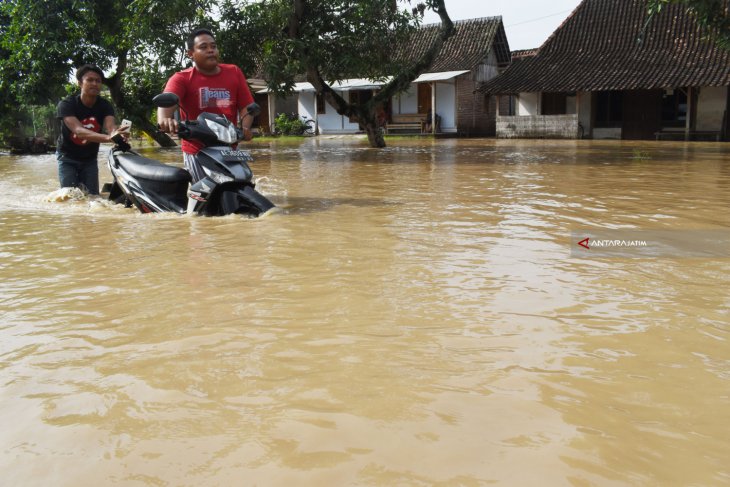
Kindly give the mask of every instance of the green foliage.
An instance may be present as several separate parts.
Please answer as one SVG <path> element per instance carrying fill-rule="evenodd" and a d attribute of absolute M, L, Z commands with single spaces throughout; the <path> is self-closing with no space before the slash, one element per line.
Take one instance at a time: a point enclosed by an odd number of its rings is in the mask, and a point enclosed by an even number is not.
<path fill-rule="evenodd" d="M 136 121 L 149 116 L 152 96 L 160 92 L 168 75 L 182 67 L 184 39 L 189 31 L 201 24 L 216 26 L 207 14 L 215 4 L 214 0 L 4 0 L 0 4 L 0 107 L 55 103 L 66 94 L 74 69 L 84 63 L 94 63 L 107 73 L 111 96 L 121 115 Z M 11 117 L 5 109 L 0 119 Z"/>
<path fill-rule="evenodd" d="M 638 149 L 633 149 L 632 152 L 632 156 L 631 158 L 636 161 L 644 161 L 649 160 L 651 159 L 651 155 L 649 151 Z"/>
<path fill-rule="evenodd" d="M 455 30 L 449 18 L 443 0 L 427 0 L 413 8 L 410 0 L 264 0 L 243 4 L 234 0 L 225 0 L 221 9 L 221 25 L 225 27 L 226 46 L 238 46 L 253 52 L 260 52 L 260 58 L 256 59 L 256 73 L 267 80 L 269 89 L 277 96 L 290 95 L 296 81 L 307 80 L 339 114 L 355 120 L 366 133 L 372 146 L 381 148 L 385 145 L 376 120 L 376 112 L 393 96 L 408 89 L 412 81 L 430 66 L 444 42 Z M 394 46 L 402 45 L 419 26 L 426 7 L 438 13 L 442 21 L 441 27 L 432 43 L 418 59 L 400 59 L 394 55 Z M 331 83 L 349 78 L 367 78 L 386 82 L 382 89 L 372 97 L 351 103 L 330 88 Z M 250 37 L 260 41 L 258 48 L 251 45 Z"/>
<path fill-rule="evenodd" d="M 453 28 L 446 14 L 443 0 L 427 0 L 413 9 L 409 0 L 3 0 L 0 4 L 0 128 L 12 126 L 22 106 L 54 104 L 74 85 L 71 76 L 75 68 L 85 63 L 97 64 L 108 76 L 106 82 L 119 115 L 132 120 L 138 127 L 151 126 L 149 119 L 152 113 L 151 97 L 161 91 L 170 74 L 188 63 L 183 47 L 186 35 L 195 27 L 204 25 L 214 29 L 224 60 L 238 64 L 246 73 L 263 74 L 276 94 L 291 91 L 295 79 L 304 75 L 314 78 L 320 91 L 323 83 L 356 77 L 379 79 L 393 75 L 397 78 L 363 106 L 349 105 L 330 89 L 326 99 L 340 112 L 359 119 L 361 124 L 374 127 L 374 106 L 405 88 L 431 61 L 405 65 L 392 56 L 392 49 L 417 28 L 426 7 L 438 12 L 448 20 L 446 32 Z"/>
<path fill-rule="evenodd" d="M 730 14 L 727 0 L 648 0 L 647 9 L 650 17 L 660 12 L 665 5 L 671 4 L 675 4 L 683 6 L 696 17 L 700 25 L 704 26 L 709 30 L 711 38 L 720 46 L 725 49 L 730 49 Z"/>
<path fill-rule="evenodd" d="M 248 46 L 247 50 L 260 53 L 257 65 L 270 82 L 268 86 L 278 94 L 288 93 L 296 80 L 314 66 L 325 80 L 332 82 L 349 78 L 364 78 L 381 79 L 403 69 L 403 65 L 392 58 L 392 48 L 418 27 L 421 16 L 407 8 L 397 8 L 397 2 L 392 0 L 312 0 L 308 1 L 268 0 L 243 5 L 232 0 L 227 0 L 221 7 L 222 14 L 221 21 L 226 27 L 226 45 Z M 290 25 L 291 16 L 300 14 L 300 21 L 297 26 Z M 258 47 L 251 45 L 251 38 L 261 41 Z M 410 5 L 408 1 L 399 2 Z"/>
<path fill-rule="evenodd" d="M 291 114 L 281 113 L 276 116 L 274 122 L 274 126 L 276 134 L 291 135 L 302 135 L 305 129 L 305 126 L 303 122 L 295 113 Z"/>

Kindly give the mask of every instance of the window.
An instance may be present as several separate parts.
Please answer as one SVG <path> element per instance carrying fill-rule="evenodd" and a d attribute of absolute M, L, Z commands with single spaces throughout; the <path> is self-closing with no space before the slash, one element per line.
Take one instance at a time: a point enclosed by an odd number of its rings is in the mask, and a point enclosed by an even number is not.
<path fill-rule="evenodd" d="M 567 96 L 565 93 L 553 93 L 545 92 L 542 97 L 542 109 L 541 113 L 544 115 L 561 115 L 566 114 Z"/>
<path fill-rule="evenodd" d="M 623 94 L 619 91 L 603 91 L 596 93 L 596 109 L 595 126 L 603 128 L 610 127 L 620 127 L 623 117 L 622 103 L 623 99 Z"/>
<path fill-rule="evenodd" d="M 323 95 L 319 93 L 316 96 L 316 113 L 321 115 L 326 113 L 326 103 Z"/>
<path fill-rule="evenodd" d="M 686 125 L 687 113 L 687 93 L 685 89 L 681 88 L 665 90 L 662 99 L 662 127 L 683 127 Z"/>
<path fill-rule="evenodd" d="M 354 105 L 361 104 L 365 103 L 373 97 L 373 92 L 369 90 L 353 90 L 349 92 L 349 99 L 350 103 Z M 348 120 L 352 123 L 356 123 L 356 120 L 352 117 Z"/>

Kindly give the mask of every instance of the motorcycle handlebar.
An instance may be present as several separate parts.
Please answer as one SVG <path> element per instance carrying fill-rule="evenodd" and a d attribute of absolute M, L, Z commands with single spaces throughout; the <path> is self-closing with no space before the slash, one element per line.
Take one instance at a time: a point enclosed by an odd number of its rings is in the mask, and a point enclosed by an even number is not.
<path fill-rule="evenodd" d="M 127 142 L 126 142 L 121 134 L 117 134 L 112 137 L 112 140 L 115 144 L 115 149 L 121 150 L 125 152 L 129 151 L 131 149 L 131 145 Z"/>
<path fill-rule="evenodd" d="M 183 137 L 190 134 L 191 130 L 190 129 L 187 125 L 187 122 L 182 122 L 178 124 L 178 129 L 177 133 L 179 137 Z"/>
<path fill-rule="evenodd" d="M 185 120 L 177 122 L 177 130 L 176 134 L 182 139 L 186 139 L 192 136 L 195 130 L 195 127 L 198 126 L 198 121 L 194 120 Z M 237 141 L 245 140 L 245 131 L 241 128 L 235 126 Z M 162 130 L 161 126 L 158 122 L 157 127 L 158 129 Z"/>
<path fill-rule="evenodd" d="M 190 129 L 186 126 L 187 122 L 178 122 L 177 131 L 177 135 L 179 136 L 186 135 L 190 133 Z M 157 127 L 157 129 L 161 131 L 162 131 L 162 127 L 158 122 Z"/>

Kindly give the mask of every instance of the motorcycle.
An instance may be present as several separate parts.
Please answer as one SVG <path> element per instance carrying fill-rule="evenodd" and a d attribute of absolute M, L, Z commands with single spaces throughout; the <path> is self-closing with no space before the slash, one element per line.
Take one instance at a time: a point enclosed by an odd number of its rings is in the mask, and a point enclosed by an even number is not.
<path fill-rule="evenodd" d="M 222 115 L 203 112 L 194 120 L 185 119 L 178 124 L 178 134 L 181 139 L 199 141 L 205 145 L 198 154 L 198 159 L 205 172 L 205 177 L 191 185 L 192 179 L 190 173 L 182 168 L 168 165 L 141 155 L 134 151 L 120 134 L 113 138 L 115 145 L 108 155 L 108 165 L 114 182 L 105 184 L 104 191 L 109 193 L 108 200 L 130 207 L 134 206 L 144 213 L 169 212 L 216 216 L 239 214 L 257 217 L 276 206 L 255 189 L 252 171 L 248 165 L 253 159 L 248 151 L 230 148 L 244 137 L 242 131 Z M 168 108 L 179 106 L 179 98 L 173 93 L 163 93 L 152 98 L 155 106 Z M 255 117 L 260 111 L 260 107 L 253 102 L 246 108 L 248 116 Z"/>

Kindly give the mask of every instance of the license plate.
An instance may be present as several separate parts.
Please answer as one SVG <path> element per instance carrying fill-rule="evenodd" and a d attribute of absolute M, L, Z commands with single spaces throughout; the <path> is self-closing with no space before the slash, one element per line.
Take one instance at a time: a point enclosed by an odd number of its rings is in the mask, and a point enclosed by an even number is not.
<path fill-rule="evenodd" d="M 229 160 L 247 160 L 251 157 L 248 152 L 243 150 L 221 150 L 221 155 L 224 159 Z"/>

